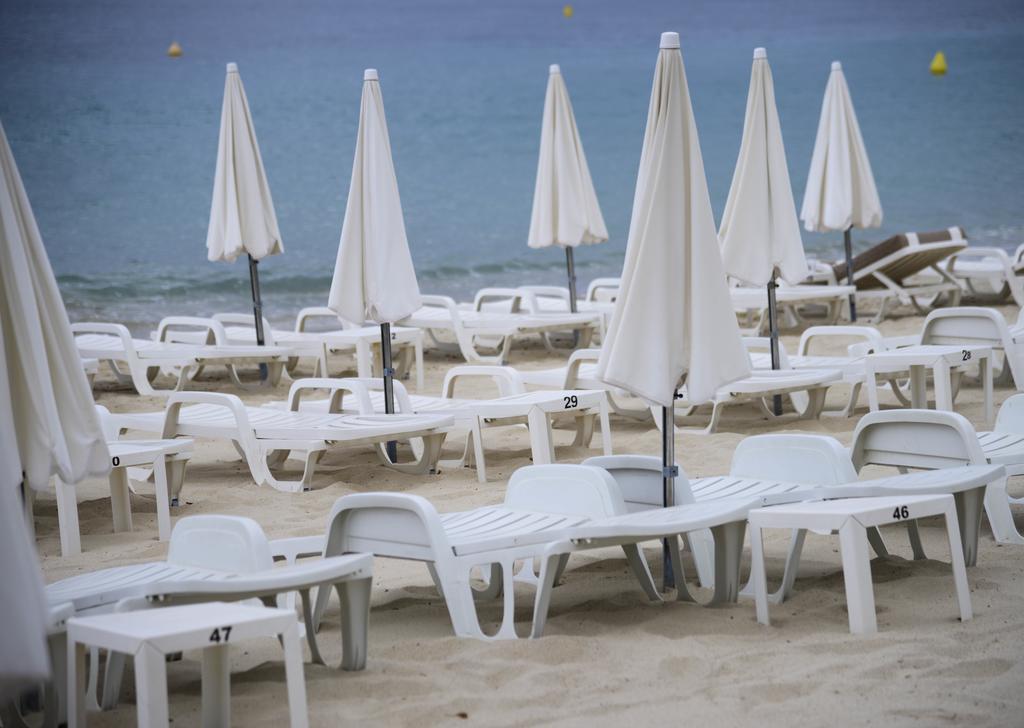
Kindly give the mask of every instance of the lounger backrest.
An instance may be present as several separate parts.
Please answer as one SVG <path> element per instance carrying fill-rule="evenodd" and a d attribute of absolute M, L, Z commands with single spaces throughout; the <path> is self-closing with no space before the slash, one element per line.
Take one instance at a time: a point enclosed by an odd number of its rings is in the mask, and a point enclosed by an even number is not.
<path fill-rule="evenodd" d="M 628 512 L 633 512 L 663 507 L 663 492 L 662 459 L 654 456 L 632 455 L 619 456 L 594 456 L 583 461 L 583 465 L 603 468 L 613 477 L 618 486 Z M 681 505 L 695 502 L 687 476 L 680 467 L 679 474 L 674 481 L 675 485 L 673 505 Z"/>
<path fill-rule="evenodd" d="M 955 227 L 940 231 L 898 234 L 882 241 L 856 256 L 852 260 L 855 282 L 859 288 L 875 288 L 884 286 L 882 282 L 870 275 L 869 270 L 878 270 L 899 284 L 905 278 L 915 274 L 966 247 L 966 237 L 961 227 Z M 845 260 L 833 264 L 833 272 L 837 280 L 844 281 L 847 275 Z"/>
<path fill-rule="evenodd" d="M 857 471 L 870 464 L 919 469 L 934 469 L 972 464 L 983 465 L 988 464 L 972 425 L 959 413 L 930 410 L 903 409 L 870 413 L 862 418 L 856 428 L 851 449 L 851 459 Z"/>
<path fill-rule="evenodd" d="M 999 410 L 994 427 L 995 432 L 1001 433 L 1024 434 L 1024 394 L 1015 394 L 1004 401 Z"/>
<path fill-rule="evenodd" d="M 796 483 L 819 487 L 851 482 L 858 478 L 847 450 L 834 437 L 804 434 L 766 434 L 748 437 L 741 441 L 735 450 L 729 474 L 738 477 Z"/>
<path fill-rule="evenodd" d="M 172 531 L 167 560 L 169 564 L 202 568 L 233 573 L 246 573 L 273 568 L 273 559 L 269 543 L 261 527 L 254 520 L 244 517 L 220 515 L 199 515 L 180 518 Z"/>
<path fill-rule="evenodd" d="M 595 518 L 608 517 L 627 513 L 626 505 L 615 479 L 604 469 L 585 465 L 553 464 L 528 466 L 518 469 L 510 478 L 506 491 L 505 506 L 512 509 Z"/>
<path fill-rule="evenodd" d="M 923 327 L 921 339 L 921 344 L 962 345 L 987 345 L 1001 348 L 1012 341 L 1005 318 L 998 310 L 981 307 L 956 307 L 932 311 L 926 319 Z"/>
<path fill-rule="evenodd" d="M 588 285 L 585 297 L 587 301 L 602 302 L 614 302 L 617 297 L 619 289 L 621 286 L 621 278 L 615 278 L 607 277 L 605 278 L 597 278 L 591 281 Z"/>
<path fill-rule="evenodd" d="M 372 553 L 378 555 L 435 562 L 438 558 L 453 555 L 436 509 L 429 501 L 419 495 L 390 493 L 349 494 L 336 501 L 328 521 L 325 557 L 356 552 Z"/>

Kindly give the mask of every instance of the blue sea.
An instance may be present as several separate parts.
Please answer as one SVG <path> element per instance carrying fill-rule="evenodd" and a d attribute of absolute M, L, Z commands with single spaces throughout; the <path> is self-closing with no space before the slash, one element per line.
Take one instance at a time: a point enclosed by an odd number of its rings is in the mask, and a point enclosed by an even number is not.
<path fill-rule="evenodd" d="M 753 47 L 768 47 L 797 206 L 802 196 L 830 61 L 843 61 L 886 214 L 881 230 L 854 231 L 857 247 L 896 232 L 963 225 L 974 242 L 1012 247 L 1024 241 L 1024 4 L 1019 0 L 773 0 L 663 2 L 574 0 L 572 17 L 563 15 L 564 0 L 517 0 L 508 2 L 287 0 L 4 0 L 0 5 L 0 112 L 72 319 L 118 320 L 144 332 L 163 315 L 247 309 L 248 289 L 246 265 L 206 262 L 205 242 L 226 62 L 238 62 L 250 102 L 286 250 L 261 265 L 267 313 L 276 324 L 287 324 L 300 307 L 326 302 L 347 195 L 364 67 L 379 68 L 412 255 L 422 290 L 466 298 L 481 286 L 564 281 L 564 258 L 558 250 L 534 251 L 526 246 L 548 64 L 561 64 L 611 240 L 577 252 L 580 279 L 617 274 L 621 268 L 652 76 L 661 31 L 679 30 L 715 214 L 724 207 L 739 144 Z M 804 240 L 810 254 L 829 259 L 840 251 L 839 237 L 807 233 Z M 949 74 L 933 78 L 927 66 L 940 49 L 948 58 Z M 172 40 L 184 47 L 181 59 L 165 55 Z"/>

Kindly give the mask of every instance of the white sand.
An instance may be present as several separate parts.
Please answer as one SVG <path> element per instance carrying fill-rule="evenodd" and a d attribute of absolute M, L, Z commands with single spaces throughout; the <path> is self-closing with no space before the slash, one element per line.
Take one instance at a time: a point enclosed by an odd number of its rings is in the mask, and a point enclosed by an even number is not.
<path fill-rule="evenodd" d="M 577 556 L 555 594 L 545 636 L 537 641 L 490 643 L 454 638 L 445 608 L 421 564 L 376 560 L 367 670 L 355 674 L 306 664 L 306 676 L 312 725 L 549 724 L 619 725 L 630 719 L 661 724 L 716 720 L 722 725 L 1024 725 L 1024 547 L 996 546 L 985 524 L 977 566 L 968 572 L 976 619 L 959 623 L 950 573 L 943 561 L 912 562 L 905 536 L 891 528 L 885 534 L 893 557 L 873 562 L 880 634 L 872 638 L 852 637 L 848 630 L 836 539 L 810 535 L 793 600 L 772 609 L 772 627 L 758 626 L 751 602 L 710 609 L 688 604 L 649 604 L 614 550 Z M 487 432 L 489 483 L 480 486 L 472 469 L 426 477 L 402 475 L 380 466 L 369 449 L 333 451 L 325 460 L 311 493 L 289 494 L 255 486 L 228 444 L 198 441 L 181 503 L 172 517 L 211 512 L 244 515 L 257 519 L 271 538 L 321 533 L 332 502 L 346 493 L 380 490 L 421 494 L 447 511 L 500 502 L 508 475 L 530 462 L 526 432 Z M 44 495 L 35 507 L 38 542 L 47 581 L 102 567 L 164 558 L 167 545 L 157 542 L 153 500 L 133 496 L 134 532 L 113 535 L 104 481 L 83 484 L 80 507 L 84 554 L 60 559 L 55 502 Z M 676 454 L 690 476 L 726 473 L 736 443 L 747 434 L 792 429 L 832 434 L 848 444 L 857 418 L 768 423 L 751 407 L 728 410 L 720 435 L 678 435 Z M 275 641 L 242 644 L 233 652 L 234 725 L 277 726 L 287 719 L 283 667 Z M 172 717 L 176 726 L 199 724 L 199 664 L 192 654 L 169 666 Z M 659 454 L 659 437 L 654 427 L 613 418 L 615 452 Z M 139 397 L 102 380 L 96 399 L 116 412 L 159 409 L 160 399 Z M 128 678 L 118 709 L 90 717 L 90 726 L 135 725 L 134 688 Z M 565 360 L 531 346 L 514 350 L 513 365 L 551 367 Z M 340 658 L 336 603 L 320 638 L 329 663 Z M 769 579 L 780 577 L 787 534 L 775 532 L 767 544 Z M 981 429 L 980 389 L 971 386 L 958 397 L 957 409 Z M 941 561 L 948 558 L 938 522 L 926 522 L 921 530 L 927 552 Z M 443 373 L 455 360 L 429 355 L 426 393 L 438 392 Z M 882 326 L 888 335 L 919 331 L 922 319 L 910 316 Z M 559 462 L 578 462 L 598 450 L 559 447 Z M 530 592 L 523 586 L 521 620 L 527 621 Z M 555 431 L 559 444 L 572 441 L 568 433 Z M 241 392 L 255 403 L 271 396 Z M 1024 531 L 1024 513 L 1017 509 L 1017 526 Z M 997 389 L 997 404 L 1013 392 Z M 228 389 L 224 379 L 203 386 Z M 497 611 L 484 607 L 482 617 L 493 619 Z M 647 556 L 656 562 L 658 550 L 652 543 Z M 796 338 L 786 336 L 785 344 L 795 351 Z M 285 383 L 272 396 L 285 397 Z"/>

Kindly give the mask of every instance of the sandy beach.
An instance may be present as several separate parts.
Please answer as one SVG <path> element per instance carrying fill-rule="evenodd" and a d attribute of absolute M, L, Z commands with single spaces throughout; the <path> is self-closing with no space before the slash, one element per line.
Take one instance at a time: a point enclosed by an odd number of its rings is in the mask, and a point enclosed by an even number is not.
<path fill-rule="evenodd" d="M 619 551 L 607 550 L 575 556 L 554 598 L 544 638 L 492 644 L 454 637 L 445 607 L 422 564 L 376 560 L 367 669 L 357 674 L 306 664 L 311 725 L 620 725 L 629 720 L 662 725 L 713 719 L 723 725 L 1021 725 L 1024 665 L 1019 648 L 1024 638 L 1024 550 L 995 544 L 985 523 L 976 567 L 968 572 L 976 618 L 959 622 L 940 523 L 926 520 L 920 532 L 931 560 L 913 563 L 906 536 L 895 527 L 883 529 L 892 557 L 872 562 L 880 633 L 867 638 L 849 635 L 837 538 L 809 535 L 794 598 L 772 610 L 772 627 L 757 625 L 751 600 L 713 609 L 678 603 L 649 604 L 629 573 Z M 525 430 L 487 432 L 489 482 L 481 486 L 470 468 L 428 476 L 407 476 L 382 467 L 368 448 L 334 450 L 325 458 L 310 493 L 288 494 L 255 485 L 229 445 L 198 440 L 175 519 L 192 514 L 227 513 L 255 518 L 271 538 L 321 533 L 332 503 L 344 494 L 377 490 L 421 494 L 445 511 L 499 503 L 509 474 L 531 462 Z M 143 495 L 132 496 L 135 531 L 114 535 L 104 481 L 88 481 L 79 487 L 83 554 L 61 559 L 53 495 L 41 495 L 34 510 L 37 541 L 47 582 L 93 569 L 164 558 L 167 545 L 156 541 L 155 504 Z M 748 434 L 794 430 L 831 434 L 847 445 L 860 415 L 867 411 L 864 397 L 855 418 L 767 422 L 753 406 L 728 409 L 718 435 L 677 434 L 676 457 L 691 477 L 727 473 L 734 446 Z M 277 644 L 269 640 L 246 643 L 231 654 L 234 725 L 275 726 L 287 718 L 284 671 Z M 189 653 L 169 668 L 171 717 L 176 725 L 199 724 L 199 662 Z M 659 454 L 659 438 L 653 426 L 612 417 L 614 452 Z M 96 401 L 117 412 L 161 409 L 161 401 L 118 388 L 105 370 L 96 386 Z M 136 722 L 132 681 L 126 678 L 119 708 L 89 717 L 93 726 L 128 726 Z M 525 368 L 554 367 L 565 360 L 530 342 L 514 348 L 511 364 Z M 338 606 L 333 601 L 320 639 L 329 663 L 340 660 Z M 198 386 L 239 393 L 249 403 L 285 397 L 287 381 L 271 392 L 233 390 L 227 379 L 216 375 Z M 981 389 L 975 383 L 960 392 L 956 408 L 982 430 Z M 787 534 L 775 531 L 766 542 L 769 580 L 781 577 Z M 428 352 L 425 393 L 437 393 L 445 371 L 456 361 Z M 579 462 L 599 450 L 568 447 L 571 435 L 556 430 L 558 462 Z M 923 319 L 909 315 L 880 325 L 886 336 L 918 332 Z M 532 591 L 521 585 L 521 628 L 529 618 Z M 461 446 L 461 439 L 448 440 L 445 457 Z M 657 562 L 657 544 L 648 544 L 647 559 Z M 996 388 L 998 406 L 1013 390 Z M 796 336 L 783 336 L 787 348 L 796 350 Z M 484 605 L 482 619 L 493 619 L 497 611 Z M 1008 320 L 1016 317 L 1016 307 L 1001 308 Z M 836 388 L 829 404 L 838 404 L 844 391 Z M 1024 512 L 1016 510 L 1018 527 L 1024 527 Z"/>

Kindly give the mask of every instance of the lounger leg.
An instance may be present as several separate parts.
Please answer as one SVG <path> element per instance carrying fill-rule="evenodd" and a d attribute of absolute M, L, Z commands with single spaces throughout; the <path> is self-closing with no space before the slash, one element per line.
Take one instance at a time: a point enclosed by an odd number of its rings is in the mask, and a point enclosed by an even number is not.
<path fill-rule="evenodd" d="M 733 603 L 737 601 L 739 590 L 739 574 L 746 525 L 745 521 L 722 524 L 712 529 L 715 542 L 715 589 L 710 604 L 715 605 L 729 602 Z"/>
<path fill-rule="evenodd" d="M 159 540 L 164 541 L 169 540 L 171 531 L 170 510 L 170 498 L 167 474 L 167 461 L 166 456 L 160 456 L 154 463 L 154 485 L 157 515 L 158 534 Z"/>
<path fill-rule="evenodd" d="M 662 600 L 648 566 L 637 544 L 626 544 L 622 546 L 629 566 L 644 592 L 651 601 L 660 601 Z"/>
<path fill-rule="evenodd" d="M 299 643 L 299 632 L 297 624 L 292 623 L 281 636 L 283 645 L 287 688 L 291 728 L 308 728 L 308 710 L 304 677 L 304 670 L 301 651 Z"/>
<path fill-rule="evenodd" d="M 607 399 L 601 401 L 599 414 L 599 418 L 602 442 L 603 455 L 608 456 L 613 455 L 612 446 L 612 437 Z"/>
<path fill-rule="evenodd" d="M 1007 491 L 1007 479 L 1004 478 L 987 486 L 984 501 L 984 506 L 995 540 L 1000 543 L 1009 543 L 1024 544 L 1024 538 L 1017 528 L 1013 518 L 1013 514 L 1009 506 L 1010 501 Z"/>
<path fill-rule="evenodd" d="M 299 590 L 303 619 L 305 626 L 307 641 L 311 656 L 311 662 L 315 664 L 325 664 L 319 649 L 316 634 L 319 630 L 323 612 L 326 607 L 330 592 L 330 587 L 325 585 L 318 588 L 315 606 L 311 609 L 310 589 Z"/>
<path fill-rule="evenodd" d="M 967 566 L 972 567 L 976 565 L 978 543 L 986 488 L 982 487 L 954 494 L 958 521 L 962 543 L 964 560 Z"/>
<path fill-rule="evenodd" d="M 953 402 L 953 388 L 951 378 L 951 372 L 948 364 L 941 360 L 934 366 L 934 382 L 936 406 L 936 410 L 954 411 Z"/>
<path fill-rule="evenodd" d="M 594 415 L 590 413 L 575 417 L 576 432 L 572 447 L 589 447 L 593 437 L 594 429 Z"/>
<path fill-rule="evenodd" d="M 799 570 L 799 565 L 806 534 L 806 529 L 792 529 L 790 545 L 788 550 L 781 584 L 775 592 L 767 594 L 767 579 L 765 575 L 765 586 L 766 598 L 770 603 L 781 604 L 791 595 L 796 576 Z M 752 596 L 756 597 L 756 589 L 752 572 L 748 585 L 740 592 L 740 596 L 748 597 Z M 751 531 L 752 545 L 754 536 Z"/>
<path fill-rule="evenodd" d="M 335 585 L 341 606 L 341 623 L 343 655 L 341 666 L 343 670 L 352 671 L 365 669 L 367 655 L 368 625 L 372 584 L 372 578 L 367 577 L 340 582 Z"/>
<path fill-rule="evenodd" d="M 59 530 L 62 556 L 73 556 L 81 553 L 81 541 L 78 515 L 76 491 L 74 486 L 67 484 L 55 477 Z"/>
<path fill-rule="evenodd" d="M 882 538 L 880 531 L 876 526 L 871 528 L 867 529 L 867 538 L 872 548 L 877 556 L 883 558 L 888 557 L 889 553 Z"/>
<path fill-rule="evenodd" d="M 86 724 L 86 701 L 85 660 L 86 646 L 68 639 L 67 650 L 67 675 L 66 694 L 69 728 L 83 728 Z"/>
<path fill-rule="evenodd" d="M 914 560 L 922 560 L 927 559 L 920 537 L 917 521 L 914 520 L 906 522 L 907 535 L 912 549 Z"/>
<path fill-rule="evenodd" d="M 534 465 L 554 463 L 554 455 L 553 438 L 549 419 L 546 413 L 534 406 L 529 412 L 527 416 L 530 435 L 532 456 Z"/>
<path fill-rule="evenodd" d="M 137 711 L 138 728 L 166 728 L 169 724 L 166 667 L 165 656 L 150 645 L 144 644 L 135 656 Z"/>
<path fill-rule="evenodd" d="M 533 619 L 530 636 L 535 639 L 541 637 L 546 623 L 555 580 L 555 574 L 560 556 L 559 554 L 550 554 L 540 559 L 541 563 L 539 580 L 536 589 Z"/>
<path fill-rule="evenodd" d="M 680 602 L 689 602 L 696 603 L 696 600 L 690 592 L 686 584 L 685 571 L 682 563 L 681 554 L 677 537 L 674 536 L 667 539 L 668 545 L 670 568 L 671 566 L 677 592 L 676 596 L 676 600 Z"/>
<path fill-rule="evenodd" d="M 120 695 L 126 659 L 124 654 L 108 650 L 99 707 L 103 710 L 113 709 L 117 705 Z"/>
<path fill-rule="evenodd" d="M 223 726 L 230 726 L 230 658 L 228 644 L 207 646 L 202 652 L 201 681 L 201 719 L 203 728 L 217 728 Z"/>
<path fill-rule="evenodd" d="M 486 580 L 487 586 L 483 589 L 479 590 L 473 589 L 474 601 L 487 601 L 499 598 L 502 594 L 503 589 L 502 566 L 498 563 L 491 563 L 488 568 L 480 567 L 482 572 L 486 572 Z M 526 571 L 530 572 L 530 578 L 524 578 L 521 580 L 536 584 L 536 579 L 533 574 L 533 559 L 524 561 L 519 573 Z M 432 565 L 428 564 L 440 592 L 441 586 Z"/>
<path fill-rule="evenodd" d="M 479 483 L 486 483 L 487 479 L 486 471 L 485 454 L 482 439 L 482 429 L 479 417 L 474 418 L 474 425 L 469 434 L 473 447 L 473 453 L 476 463 L 477 478 Z"/>
<path fill-rule="evenodd" d="M 714 538 L 709 528 L 687 533 L 685 539 L 692 556 L 700 585 L 705 588 L 714 588 Z"/>
<path fill-rule="evenodd" d="M 751 553 L 751 584 L 755 600 L 756 614 L 757 621 L 761 624 L 770 625 L 766 577 L 762 533 L 760 527 L 752 523 L 750 527 Z"/>
<path fill-rule="evenodd" d="M 839 532 L 850 632 L 856 634 L 872 634 L 878 631 L 867 541 L 864 527 L 851 519 L 840 528 Z"/>
<path fill-rule="evenodd" d="M 910 366 L 910 382 L 911 406 L 916 409 L 927 409 L 928 405 L 927 392 L 927 375 L 924 367 L 919 365 Z"/>
<path fill-rule="evenodd" d="M 958 604 L 962 621 L 970 620 L 973 615 L 968 582 L 967 578 L 959 527 L 956 522 L 958 520 L 955 506 L 948 506 L 944 515 L 951 556 L 951 564 L 957 596 Z"/>
<path fill-rule="evenodd" d="M 132 530 L 132 519 L 130 501 L 129 485 L 127 467 L 114 467 L 108 477 L 109 486 L 111 494 L 111 504 L 114 532 L 128 532 Z"/>

